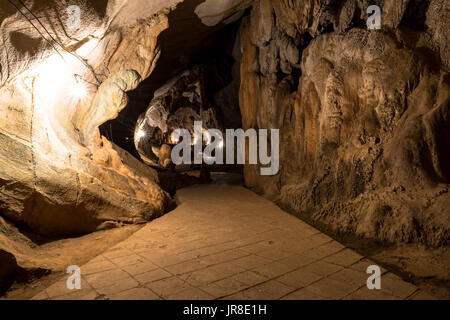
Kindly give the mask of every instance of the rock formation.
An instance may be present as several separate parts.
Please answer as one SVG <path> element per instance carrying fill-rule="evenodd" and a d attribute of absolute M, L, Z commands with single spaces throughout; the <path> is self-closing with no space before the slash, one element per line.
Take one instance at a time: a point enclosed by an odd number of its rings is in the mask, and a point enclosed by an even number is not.
<path fill-rule="evenodd" d="M 135 137 L 135 141 L 136 147 L 143 161 L 150 165 L 157 167 L 168 167 L 171 162 L 171 149 L 170 145 L 175 145 L 178 141 L 172 141 L 172 133 L 178 129 L 186 129 L 194 136 L 194 121 L 201 121 L 205 130 L 210 129 L 217 129 L 221 130 L 224 127 L 219 122 L 217 114 L 221 109 L 215 108 L 206 102 L 205 72 L 200 66 L 196 66 L 190 70 L 187 70 L 167 83 L 154 93 L 154 97 L 145 113 L 143 113 L 136 124 Z"/>
<path fill-rule="evenodd" d="M 12 0 L 2 2 L 0 9 L 0 238 L 0 259 L 7 278 L 14 272 L 15 262 L 6 251 L 15 255 L 15 240 L 25 247 L 32 246 L 27 238 L 4 236 L 5 231 L 18 232 L 12 225 L 46 236 L 71 236 L 130 223 L 142 223 L 160 216 L 171 207 L 171 198 L 160 186 L 157 172 L 100 134 L 99 127 L 115 117 L 129 106 L 129 92 L 139 87 L 147 79 L 164 83 L 183 70 L 191 70 L 193 78 L 177 77 L 172 91 L 158 92 L 138 125 L 146 118 L 150 126 L 165 133 L 201 115 L 202 95 L 194 86 L 202 76 L 208 76 L 205 87 L 212 105 L 219 107 L 223 120 L 210 113 L 211 127 L 240 125 L 245 129 L 280 129 L 280 170 L 276 176 L 261 176 L 258 165 L 245 165 L 246 185 L 315 224 L 333 231 L 385 242 L 413 242 L 434 246 L 448 245 L 450 221 L 450 166 L 450 52 L 449 48 L 450 8 L 447 0 L 253 0 Z M 228 24 L 237 22 L 239 29 L 227 59 L 210 59 L 208 72 L 195 72 L 195 48 Z M 182 5 L 196 19 L 185 23 L 196 27 L 192 33 L 169 32 L 169 15 Z M 153 152 L 157 157 L 146 162 L 167 168 L 170 148 L 164 138 Z M 374 4 L 381 8 L 381 30 L 369 30 L 367 7 Z M 231 78 L 216 87 L 211 85 L 213 76 L 223 77 L 222 67 L 230 69 Z M 175 36 L 170 52 L 162 52 L 159 40 L 165 36 Z M 232 95 L 239 89 L 240 120 L 235 109 L 237 99 Z M 193 104 L 185 110 L 174 102 L 179 99 Z M 152 74 L 162 59 L 163 63 L 157 75 Z"/>
<path fill-rule="evenodd" d="M 169 197 L 158 185 L 157 173 L 99 135 L 98 126 L 115 117 L 129 104 L 126 92 L 134 89 L 151 74 L 161 53 L 157 41 L 160 33 L 168 28 L 168 13 L 182 0 L 134 1 L 83 0 L 75 1 L 16 1 L 0 8 L 0 30 L 3 36 L 3 45 L 0 51 L 0 109 L 3 116 L 0 122 L 1 165 L 0 176 L 0 207 L 2 215 L 17 224 L 22 224 L 43 235 L 70 235 L 88 232 L 125 223 L 145 222 L 163 214 L 168 207 Z M 201 12 L 220 16 L 242 12 L 249 3 L 234 1 L 224 6 L 213 6 Z M 83 97 L 74 97 L 71 92 L 81 85 Z M 77 13 L 79 20 L 76 26 Z"/>
<path fill-rule="evenodd" d="M 59 1 L 45 4 L 30 2 L 20 10 L 29 17 L 44 12 L 50 13 L 37 26 L 43 36 L 38 33 L 21 14 L 12 7 L 1 15 L 1 29 L 6 41 L 2 50 L 2 80 L 0 90 L 2 117 L 0 125 L 0 136 L 2 147 L 0 154 L 2 169 L 0 173 L 0 203 L 2 214 L 16 223 L 24 224 L 36 232 L 47 235 L 68 235 L 89 232 L 117 224 L 144 222 L 163 214 L 169 200 L 168 195 L 159 188 L 156 173 L 130 157 L 120 157 L 125 153 L 98 135 L 98 125 L 116 116 L 127 104 L 126 92 L 136 87 L 143 77 L 149 76 L 158 54 L 156 43 L 158 34 L 168 26 L 164 12 L 142 12 L 143 16 L 133 16 L 134 12 L 125 18 L 116 3 L 103 2 L 103 6 L 97 1 L 95 6 L 91 3 L 79 2 L 83 22 L 78 30 L 71 34 L 66 24 L 66 4 Z M 70 90 L 77 75 L 87 91 L 87 96 L 79 100 L 71 97 Z M 42 37 L 47 39 L 56 38 L 61 47 L 54 42 L 51 47 Z M 135 56 L 130 56 L 126 51 L 136 47 Z M 22 30 L 19 36 L 16 30 Z"/>
<path fill-rule="evenodd" d="M 382 8 L 382 30 L 369 30 L 366 26 L 368 1 L 317 1 L 313 0 L 281 1 L 258 0 L 242 27 L 243 55 L 241 69 L 240 105 L 245 128 L 281 128 L 281 172 L 275 177 L 260 177 L 256 166 L 245 166 L 246 184 L 277 201 L 283 206 L 314 222 L 336 231 L 388 242 L 411 241 L 437 246 L 447 243 L 449 238 L 450 217 L 448 207 L 450 174 L 447 163 L 450 159 L 449 118 L 449 81 L 448 32 L 442 32 L 450 27 L 450 11 L 448 2 L 439 0 L 423 1 L 373 1 Z"/>
<path fill-rule="evenodd" d="M 3 294 L 4 292 L 9 286 L 14 279 L 16 273 L 18 268 L 17 262 L 14 256 L 10 253 L 0 249 L 0 265 L 2 266 L 0 269 L 0 294 Z"/>
<path fill-rule="evenodd" d="M 43 236 L 72 236 L 125 224 L 148 222 L 174 207 L 171 198 L 159 185 L 157 172 L 136 159 L 127 152 L 100 135 L 99 126 L 115 117 L 129 104 L 127 92 L 134 89 L 152 73 L 161 54 L 157 36 L 169 27 L 168 14 L 183 0 L 113 0 L 38 1 L 34 0 L 13 0 L 0 4 L 0 29 L 2 44 L 0 48 L 0 176 L 0 246 L 20 258 L 19 264 L 35 267 L 34 263 L 27 263 L 27 253 L 34 245 L 11 224 Z M 206 12 L 219 16 L 218 23 L 236 13 L 242 13 L 246 6 L 235 0 L 231 6 L 209 8 Z M 12 260 L 2 252 L 6 274 L 1 277 L 11 278 Z M 189 0 L 197 6 L 200 1 Z"/>

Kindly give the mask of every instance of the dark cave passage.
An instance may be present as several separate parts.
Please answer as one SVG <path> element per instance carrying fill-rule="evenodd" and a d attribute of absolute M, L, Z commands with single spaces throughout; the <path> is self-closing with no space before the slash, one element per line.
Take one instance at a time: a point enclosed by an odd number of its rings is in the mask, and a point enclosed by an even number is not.
<path fill-rule="evenodd" d="M 204 25 L 194 12 L 195 8 L 202 0 L 190 0 L 182 3 L 169 13 L 169 28 L 161 33 L 158 38 L 161 55 L 155 68 L 149 78 L 145 79 L 135 90 L 128 92 L 129 102 L 126 108 L 120 113 L 116 119 L 108 121 L 99 128 L 102 135 L 139 159 L 139 155 L 135 147 L 134 141 L 135 127 L 139 117 L 145 112 L 154 97 L 154 93 L 170 80 L 184 71 L 197 66 L 202 69 L 199 74 L 205 86 L 204 91 L 207 105 L 215 109 L 225 128 L 241 128 L 241 119 L 238 100 L 240 76 L 239 71 L 240 61 L 235 59 L 236 43 L 239 29 L 242 19 L 229 25 L 221 24 L 211 27 Z"/>

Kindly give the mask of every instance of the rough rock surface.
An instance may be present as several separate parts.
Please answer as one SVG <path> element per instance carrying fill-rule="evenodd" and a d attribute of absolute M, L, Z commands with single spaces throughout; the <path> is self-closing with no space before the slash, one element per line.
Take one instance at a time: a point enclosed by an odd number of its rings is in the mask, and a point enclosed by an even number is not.
<path fill-rule="evenodd" d="M 7 289 L 14 278 L 14 276 L 18 269 L 18 266 L 15 257 L 10 253 L 0 249 L 0 266 L 1 264 L 0 273 L 0 294 L 1 294 Z"/>
<path fill-rule="evenodd" d="M 216 25 L 222 22 L 226 23 L 230 23 L 235 21 L 239 19 L 243 15 L 245 10 L 252 2 L 252 0 L 210 0 L 200 3 L 195 10 L 195 12 L 205 25 L 212 26 Z"/>
<path fill-rule="evenodd" d="M 245 166 L 245 176 L 247 185 L 277 201 L 283 206 L 335 231 L 356 234 L 367 238 L 389 242 L 419 242 L 433 246 L 446 245 L 450 235 L 449 187 L 450 173 L 448 166 L 450 159 L 450 87 L 448 47 L 450 40 L 446 31 L 450 28 L 449 2 L 440 0 L 422 1 L 369 1 L 258 0 L 241 28 L 242 46 L 240 105 L 245 128 L 280 128 L 280 173 L 272 177 L 260 177 L 256 166 Z M 366 26 L 366 9 L 371 4 L 378 4 L 382 9 L 382 29 L 370 31 Z"/>
<path fill-rule="evenodd" d="M 389 242 L 419 242 L 433 246 L 448 244 L 450 221 L 448 205 L 450 201 L 450 109 L 449 2 L 444 0 L 374 0 L 255 0 L 250 16 L 246 17 L 240 31 L 241 59 L 240 104 L 244 128 L 281 128 L 281 165 L 279 175 L 261 178 L 257 166 L 245 166 L 246 184 L 303 216 L 337 231 Z M 56 47 L 57 53 L 15 9 L 7 4 L 0 7 L 0 206 L 0 215 L 43 235 L 66 235 L 83 233 L 126 223 L 145 222 L 161 215 L 168 207 L 169 195 L 159 187 L 157 173 L 99 135 L 98 126 L 115 117 L 128 104 L 127 91 L 132 90 L 151 74 L 161 54 L 157 38 L 168 26 L 167 13 L 183 0 L 102 0 L 48 1 L 28 0 L 24 3 L 41 19 L 36 28 Z M 244 0 L 184 0 L 198 3 L 195 12 L 206 25 L 234 22 L 252 2 Z M 382 30 L 370 31 L 366 29 L 366 9 L 371 3 L 382 7 Z M 66 7 L 79 4 L 81 15 L 81 28 L 71 29 L 66 23 L 71 19 Z M 81 81 L 87 92 L 86 98 L 74 99 L 69 92 L 75 81 Z M 6 254 L 0 272 L 14 269 L 14 261 Z M 10 229 L 0 226 L 2 243 L 14 240 L 3 234 Z M 33 18 L 30 12 L 20 6 L 28 17 Z M 14 249 L 14 242 L 5 247 Z"/>
<path fill-rule="evenodd" d="M 39 32 L 10 4 L 0 7 L 0 32 L 3 36 L 0 51 L 0 144 L 0 213 L 15 223 L 24 225 L 43 235 L 66 235 L 83 233 L 125 223 L 145 222 L 163 214 L 168 207 L 170 196 L 159 187 L 157 174 L 99 135 L 98 126 L 113 118 L 128 105 L 127 91 L 134 89 L 151 74 L 160 55 L 158 36 L 168 28 L 168 13 L 183 0 L 134 1 L 120 0 L 35 1 L 29 0 L 17 6 L 26 16 L 33 19 Z M 80 99 L 73 98 L 70 91 L 81 82 L 87 94 Z M 75 28 L 73 11 L 67 9 L 74 4 L 80 7 L 81 24 Z M 241 12 L 245 8 L 244 1 L 234 1 L 233 7 L 226 7 L 227 13 Z M 220 16 L 223 8 L 213 6 L 211 13 Z"/>
<path fill-rule="evenodd" d="M 177 142 L 172 140 L 171 135 L 176 129 L 186 129 L 194 136 L 194 121 L 201 121 L 204 129 L 214 128 L 220 130 L 222 127 L 218 120 L 216 109 L 206 102 L 206 100 L 204 72 L 200 66 L 196 66 L 191 69 L 187 70 L 171 80 L 155 92 L 154 98 L 150 103 L 148 108 L 145 113 L 141 115 L 136 125 L 135 134 L 135 145 L 143 161 L 150 165 L 155 166 L 167 167 L 171 162 L 171 146 Z"/>
<path fill-rule="evenodd" d="M 156 173 L 137 161 L 131 162 L 124 159 L 124 152 L 99 136 L 98 126 L 117 115 L 127 104 L 126 92 L 135 88 L 143 78 L 150 74 L 158 55 L 156 43 L 158 34 L 167 27 L 166 7 L 157 7 L 163 11 L 142 12 L 143 16 L 133 16 L 134 12 L 129 12 L 128 21 L 122 19 L 120 24 L 114 19 L 124 14 L 115 2 L 105 2 L 88 5 L 82 1 L 76 3 L 81 7 L 82 27 L 72 35 L 66 28 L 66 3 L 58 2 L 52 9 L 47 5 L 28 1 L 27 6 L 35 13 L 48 12 L 41 22 L 65 49 L 56 46 L 59 54 L 48 45 L 20 14 L 12 10 L 1 14 L 1 30 L 7 42 L 1 53 L 14 59 L 2 60 L 2 84 L 0 88 L 1 111 L 4 116 L 0 121 L 0 143 L 2 147 L 0 154 L 0 207 L 3 215 L 16 223 L 24 224 L 36 232 L 46 235 L 67 235 L 84 233 L 124 223 L 137 223 L 147 221 L 164 214 L 170 197 L 159 187 Z M 79 74 L 87 91 L 87 96 L 78 101 L 70 97 L 71 76 Z M 15 41 L 17 29 L 21 29 L 23 41 Z M 30 48 L 30 43 L 36 43 L 36 48 Z M 41 32 L 50 37 L 41 26 Z"/>

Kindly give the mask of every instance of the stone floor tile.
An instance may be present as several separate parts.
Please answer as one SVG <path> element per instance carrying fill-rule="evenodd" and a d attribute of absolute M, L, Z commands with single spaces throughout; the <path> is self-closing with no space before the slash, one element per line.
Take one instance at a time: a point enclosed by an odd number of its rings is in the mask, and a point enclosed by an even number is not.
<path fill-rule="evenodd" d="M 427 293 L 422 290 L 419 290 L 416 292 L 407 299 L 409 300 L 437 300 L 433 296 Z"/>
<path fill-rule="evenodd" d="M 370 274 L 365 273 L 348 268 L 346 268 L 334 273 L 329 276 L 329 278 L 339 281 L 343 282 L 347 282 L 358 285 L 361 287 L 367 285 L 367 280 L 370 276 Z"/>
<path fill-rule="evenodd" d="M 245 252 L 256 254 L 259 252 L 260 252 L 264 251 L 268 249 L 268 245 L 263 243 L 264 242 L 257 242 L 259 243 L 255 243 L 241 247 L 239 247 L 239 249 Z"/>
<path fill-rule="evenodd" d="M 79 289 L 71 289 L 67 288 L 67 280 L 68 274 L 67 277 L 64 277 L 60 280 L 53 284 L 45 290 L 46 294 L 48 295 L 50 299 L 71 293 Z M 91 287 L 84 278 L 81 278 L 81 289 L 91 289 Z"/>
<path fill-rule="evenodd" d="M 42 291 L 36 295 L 31 298 L 31 300 L 45 300 L 49 299 L 49 297 L 46 291 L 44 291 L 46 290 Z"/>
<path fill-rule="evenodd" d="M 130 265 L 141 263 L 146 261 L 144 258 L 136 254 L 131 254 L 133 255 L 128 255 L 123 257 L 113 258 L 110 259 L 110 261 L 119 267 L 124 267 Z"/>
<path fill-rule="evenodd" d="M 86 276 L 85 278 L 90 285 L 95 288 L 100 288 L 110 286 L 115 282 L 124 279 L 130 278 L 131 277 L 127 273 L 122 270 L 118 269 L 112 269 L 114 270 L 109 270 L 101 273 L 97 273 Z"/>
<path fill-rule="evenodd" d="M 103 261 L 108 260 L 103 254 L 101 255 L 100 255 L 96 257 L 89 261 L 89 263 L 95 263 Z"/>
<path fill-rule="evenodd" d="M 117 281 L 116 281 L 111 285 L 104 287 L 98 288 L 97 291 L 99 294 L 108 295 L 119 293 L 123 291 L 138 287 L 139 286 L 139 282 L 130 277 L 128 278 L 121 279 Z"/>
<path fill-rule="evenodd" d="M 54 300 L 95 300 L 99 295 L 94 289 L 90 289 L 86 288 L 85 289 L 75 290 L 73 292 L 60 296 L 55 297 Z"/>
<path fill-rule="evenodd" d="M 245 289 L 249 287 L 249 286 L 242 282 L 237 280 L 232 277 L 217 281 L 206 286 L 201 288 L 201 289 L 209 294 L 215 298 L 215 299 L 227 296 Z"/>
<path fill-rule="evenodd" d="M 220 274 L 224 276 L 224 278 L 236 274 L 243 272 L 246 269 L 237 266 L 229 262 L 219 264 L 210 266 L 208 268 L 215 271 Z"/>
<path fill-rule="evenodd" d="M 180 279 L 176 277 L 172 277 L 148 283 L 146 287 L 150 289 L 161 297 L 165 299 L 174 294 L 178 293 L 187 289 L 191 287 L 189 284 Z"/>
<path fill-rule="evenodd" d="M 255 253 L 256 255 L 273 260 L 279 260 L 290 256 L 293 254 L 290 252 L 284 251 L 277 248 L 271 248 Z"/>
<path fill-rule="evenodd" d="M 189 261 L 166 267 L 165 269 L 171 273 L 175 275 L 179 275 L 205 268 L 209 265 L 201 261 L 197 260 L 192 260 L 190 261 Z"/>
<path fill-rule="evenodd" d="M 332 243 L 329 243 L 325 244 L 307 251 L 305 254 L 311 257 L 319 260 L 327 257 L 337 253 L 343 250 L 343 248 L 339 248 L 333 245 L 329 245 Z"/>
<path fill-rule="evenodd" d="M 114 247 L 103 254 L 104 257 L 108 259 L 118 258 L 126 256 L 132 255 L 135 253 L 131 251 L 130 250 L 118 247 Z"/>
<path fill-rule="evenodd" d="M 226 297 L 223 299 L 232 300 L 275 300 L 280 298 L 295 290 L 295 289 L 279 282 L 272 280 L 263 283 L 232 295 Z"/>
<path fill-rule="evenodd" d="M 168 296 L 166 300 L 210 300 L 214 298 L 213 296 L 197 288 L 190 288 L 182 291 Z"/>
<path fill-rule="evenodd" d="M 252 269 L 257 267 L 268 263 L 272 260 L 255 255 L 249 255 L 244 257 L 231 261 L 231 263 L 239 267 L 243 268 L 247 270 Z"/>
<path fill-rule="evenodd" d="M 150 257 L 148 256 L 150 261 L 157 265 L 161 267 L 165 267 L 178 264 L 192 260 L 193 260 L 193 257 L 177 254 L 161 254 L 161 255 Z"/>
<path fill-rule="evenodd" d="M 305 288 L 302 288 L 287 295 L 281 298 L 281 300 L 326 300 L 326 298 L 319 295 Z"/>
<path fill-rule="evenodd" d="M 276 279 L 276 280 L 282 283 L 290 286 L 296 288 L 302 288 L 307 286 L 323 278 L 323 277 L 315 273 L 305 271 L 301 269 L 288 273 Z"/>
<path fill-rule="evenodd" d="M 343 269 L 341 266 L 334 264 L 321 261 L 317 261 L 315 262 L 302 268 L 301 269 L 308 272 L 315 273 L 324 277 L 330 275 L 339 271 Z"/>
<path fill-rule="evenodd" d="M 381 289 L 384 293 L 392 295 L 402 299 L 405 299 L 412 295 L 417 289 L 416 285 L 403 281 L 400 277 L 396 276 L 391 273 L 386 274 L 381 276 Z"/>
<path fill-rule="evenodd" d="M 121 268 L 124 271 L 133 276 L 158 269 L 159 267 L 149 261 L 145 261 L 134 264 L 125 266 Z"/>
<path fill-rule="evenodd" d="M 228 277 L 210 268 L 200 270 L 181 275 L 179 277 L 190 284 L 195 287 L 201 287 L 206 286 L 211 283 L 225 278 Z"/>
<path fill-rule="evenodd" d="M 104 259 L 106 260 L 95 262 L 89 262 L 81 267 L 80 269 L 81 275 L 87 275 L 99 272 L 102 272 L 107 271 L 113 269 L 117 269 L 117 266 L 108 260 Z"/>
<path fill-rule="evenodd" d="M 370 290 L 366 287 L 362 287 L 356 291 L 351 293 L 347 295 L 342 298 L 344 300 L 399 300 L 399 298 L 381 290 Z"/>
<path fill-rule="evenodd" d="M 158 269 L 154 270 L 137 275 L 134 276 L 134 280 L 135 278 L 139 283 L 143 284 L 147 284 L 147 283 L 171 277 L 173 275 L 172 274 L 162 269 Z"/>
<path fill-rule="evenodd" d="M 383 274 L 387 272 L 387 270 L 380 266 L 376 263 L 366 258 L 363 259 L 349 266 L 348 268 L 361 272 L 366 273 L 369 266 L 374 265 L 379 266 L 380 268 L 381 273 Z"/>
<path fill-rule="evenodd" d="M 309 256 L 305 254 L 302 254 L 298 255 L 294 255 L 278 260 L 278 262 L 294 267 L 298 268 L 306 266 L 311 264 L 317 261 L 317 259 Z"/>
<path fill-rule="evenodd" d="M 213 265 L 238 259 L 249 255 L 249 253 L 239 250 L 230 250 L 218 253 L 217 253 L 200 258 L 200 260 L 209 265 Z"/>
<path fill-rule="evenodd" d="M 324 278 L 307 286 L 308 291 L 311 291 L 318 295 L 325 297 L 325 298 L 334 300 L 341 299 L 346 296 L 357 290 L 359 286 L 351 283 L 338 281 L 330 278 Z"/>
<path fill-rule="evenodd" d="M 161 298 L 149 289 L 147 288 L 134 288 L 132 289 L 126 290 L 119 293 L 114 294 L 110 295 L 106 295 L 109 300 L 161 300 Z"/>
<path fill-rule="evenodd" d="M 350 249 L 345 249 L 343 250 L 338 252 L 324 259 L 325 262 L 333 263 L 342 266 L 347 267 L 361 260 L 363 257 L 354 251 Z"/>
<path fill-rule="evenodd" d="M 253 271 L 245 271 L 241 273 L 239 273 L 231 277 L 230 278 L 230 279 L 238 281 L 250 287 L 250 286 L 254 286 L 269 280 L 269 278 Z"/>
<path fill-rule="evenodd" d="M 257 268 L 251 269 L 254 272 L 267 278 L 274 278 L 290 272 L 297 268 L 295 266 L 289 265 L 276 261 L 256 267 Z"/>

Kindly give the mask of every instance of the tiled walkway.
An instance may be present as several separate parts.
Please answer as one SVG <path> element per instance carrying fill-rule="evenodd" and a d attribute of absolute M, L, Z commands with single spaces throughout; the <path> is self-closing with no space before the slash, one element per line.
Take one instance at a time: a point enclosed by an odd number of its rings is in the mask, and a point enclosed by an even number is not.
<path fill-rule="evenodd" d="M 381 290 L 369 290 L 366 285 L 367 277 L 366 270 L 369 265 L 375 264 L 298 219 L 286 213 L 267 200 L 240 186 L 220 184 L 195 186 L 178 191 L 179 206 L 176 210 L 150 223 L 126 240 L 81 267 L 82 285 L 81 290 L 69 290 L 66 286 L 66 277 L 37 295 L 34 299 L 218 299 L 416 299 L 432 298 L 411 284 L 403 281 L 395 275 L 382 269 Z"/>

